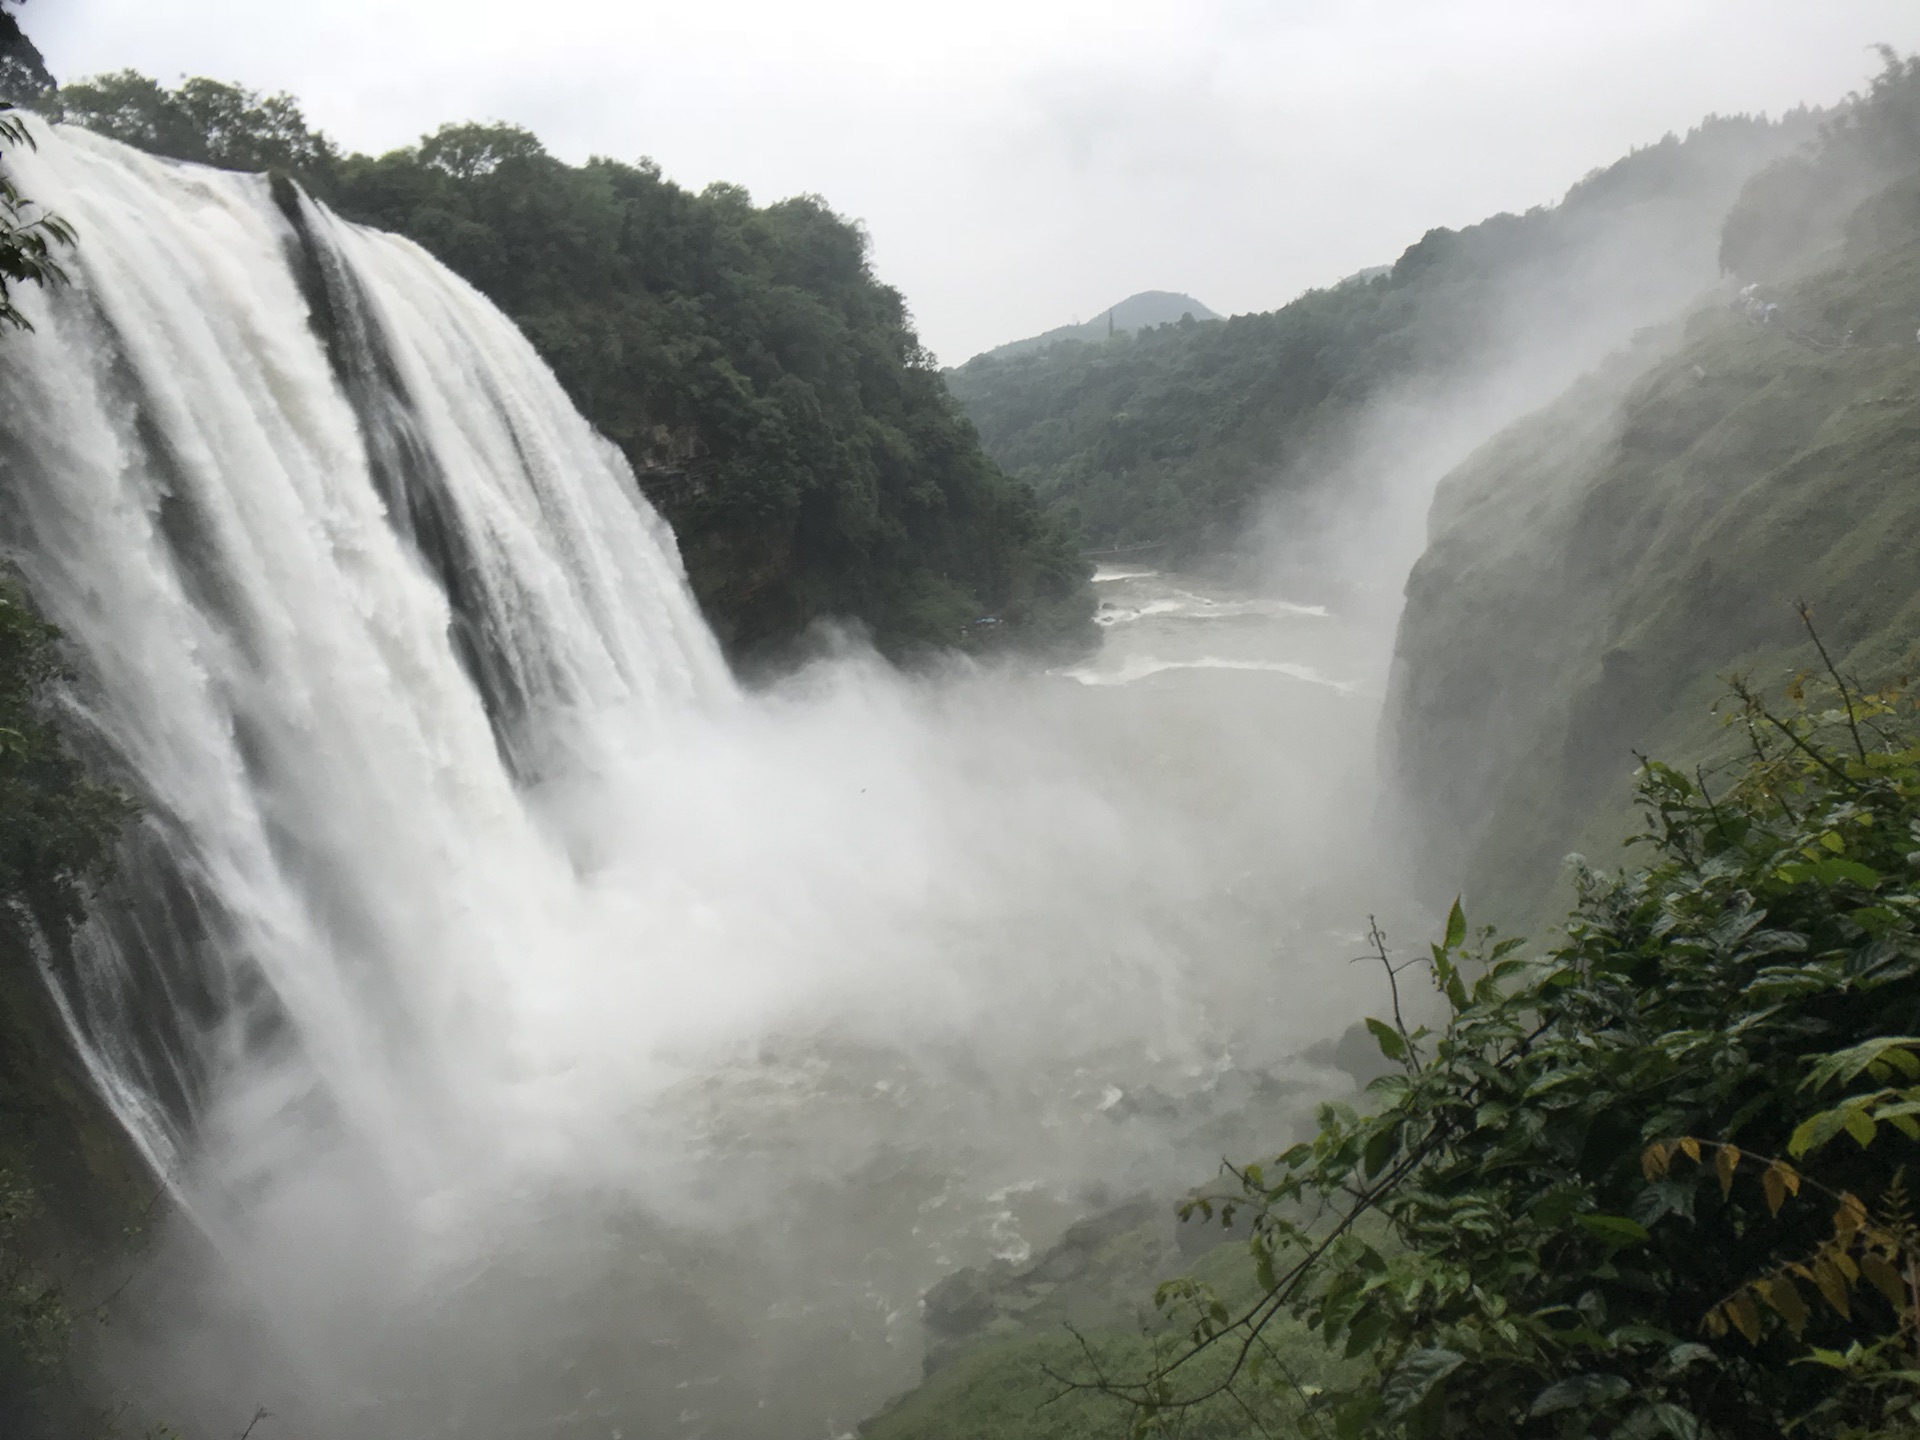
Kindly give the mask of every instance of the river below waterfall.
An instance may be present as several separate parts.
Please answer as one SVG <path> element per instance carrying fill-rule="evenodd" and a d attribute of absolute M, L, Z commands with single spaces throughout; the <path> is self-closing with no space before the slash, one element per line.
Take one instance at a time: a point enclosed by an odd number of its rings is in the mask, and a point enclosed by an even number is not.
<path fill-rule="evenodd" d="M 1214 1174 L 1220 1158 L 1290 1143 L 1317 1101 L 1351 1082 L 1299 1057 L 1370 1003 L 1373 974 L 1352 964 L 1369 907 L 1391 902 L 1353 857 L 1367 846 L 1374 719 L 1381 682 L 1378 638 L 1327 606 L 1238 590 L 1214 580 L 1103 568 L 1096 577 L 1102 643 L 1090 657 L 1053 670 L 964 664 L 907 680 L 852 650 L 750 701 L 737 734 L 689 739 L 613 787 L 640 784 L 683 844 L 676 889 L 723 856 L 747 872 L 705 877 L 709 904 L 766 905 L 786 928 L 768 958 L 810 973 L 758 975 L 768 993 L 735 1015 L 694 976 L 659 987 L 681 1013 L 634 1024 L 634 1055 L 608 1063 L 615 1012 L 584 1034 L 568 999 L 555 1043 L 576 1052 L 548 1084 L 554 1130 L 542 1144 L 503 1129 L 502 1148 L 421 1197 L 409 1223 L 356 1231 L 314 1211 L 359 1184 L 357 1163 L 282 1176 L 286 1191 L 244 1222 L 243 1295 L 183 1265 L 208 1298 L 195 1348 L 246 1375 L 291 1433 L 318 1439 L 385 1425 L 394 1434 L 741 1437 L 841 1434 L 920 1376 L 920 1295 L 954 1267 L 1033 1256 L 1073 1222 L 1140 1193 L 1169 1196 Z M 182 1365 L 174 1343 L 118 1359 L 167 1403 L 200 1418 L 252 1402 L 234 1369 Z M 742 809 L 715 817 L 715 771 L 737 766 L 771 785 L 765 765 L 812 771 L 808 785 L 750 802 L 736 774 L 719 785 Z M 786 833 L 739 836 L 798 806 L 821 857 Z M 541 800 L 579 820 L 606 803 L 557 788 Z M 893 890 L 877 908 L 849 916 L 842 886 Z M 779 893 L 791 881 L 837 912 L 823 919 Z M 181 1294 L 169 1280 L 150 1299 L 176 1318 Z M 827 959 L 812 951 L 825 937 L 854 951 Z M 642 1003 L 623 982 L 603 1005 Z M 954 875 L 927 873 L 930 844 Z"/>
<path fill-rule="evenodd" d="M 840 1435 L 921 1374 L 920 1294 L 956 1266 L 1028 1259 L 1076 1221 L 1140 1193 L 1169 1196 L 1212 1175 L 1220 1159 L 1291 1142 L 1317 1100 L 1350 1084 L 1299 1053 L 1352 1022 L 1375 977 L 1354 966 L 1373 879 L 1352 861 L 1365 846 L 1380 668 L 1378 639 L 1325 606 L 1246 592 L 1210 579 L 1102 568 L 1099 650 L 1055 671 L 964 666 L 906 681 L 849 654 L 757 699 L 784 738 L 849 725 L 863 743 L 911 731 L 914 774 L 810 737 L 791 762 L 846 766 L 814 815 L 822 843 L 861 848 L 859 815 L 898 784 L 933 785 L 971 855 L 960 909 L 925 875 L 894 930 L 859 936 L 905 983 L 839 978 L 867 994 L 805 995 L 788 1018 L 718 1044 L 699 1030 L 662 1037 L 670 1071 L 601 1134 L 610 1168 L 589 1180 L 571 1166 L 490 1194 L 485 1216 L 461 1209 L 444 1255 L 401 1310 L 403 1332 L 356 1422 L 400 1416 L 423 1433 L 729 1436 Z"/>

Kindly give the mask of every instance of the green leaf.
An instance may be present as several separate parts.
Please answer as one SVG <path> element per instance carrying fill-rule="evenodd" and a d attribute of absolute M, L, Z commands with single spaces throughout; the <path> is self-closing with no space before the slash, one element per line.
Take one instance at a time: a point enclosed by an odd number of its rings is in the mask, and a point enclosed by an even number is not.
<path fill-rule="evenodd" d="M 1528 1413 L 1530 1419 L 1574 1408 L 1605 1404 L 1631 1394 L 1632 1386 L 1620 1376 L 1587 1374 L 1568 1377 L 1546 1388 L 1534 1400 Z"/>
<path fill-rule="evenodd" d="M 1383 1055 L 1392 1062 L 1404 1062 L 1408 1053 L 1404 1038 L 1391 1026 L 1380 1020 L 1369 1017 L 1364 1023 L 1373 1035 Z"/>
<path fill-rule="evenodd" d="M 1455 898 L 1449 913 L 1443 945 L 1449 950 L 1456 949 L 1464 943 L 1467 931 L 1467 924 L 1459 897 Z"/>
<path fill-rule="evenodd" d="M 1700 1422 L 1692 1413 L 1676 1405 L 1665 1403 L 1652 1403 L 1639 1407 L 1613 1434 L 1612 1440 L 1651 1440 L 1654 1436 L 1665 1435 L 1674 1440 L 1699 1440 L 1701 1433 Z"/>
<path fill-rule="evenodd" d="M 1650 1234 L 1646 1227 L 1628 1217 L 1606 1215 L 1587 1214 L 1574 1216 L 1575 1222 L 1592 1234 L 1610 1244 L 1620 1246 L 1648 1241 Z"/>
<path fill-rule="evenodd" d="M 1789 1153 L 1796 1158 L 1800 1158 L 1824 1146 L 1840 1133 L 1846 1119 L 1846 1111 L 1836 1108 L 1815 1115 L 1804 1122 L 1793 1131 L 1788 1144 Z"/>
<path fill-rule="evenodd" d="M 1689 1341 L 1672 1345 L 1656 1367 L 1656 1374 L 1671 1376 L 1680 1373 L 1694 1364 L 1715 1359 L 1715 1353 L 1710 1347 L 1696 1342 Z"/>
<path fill-rule="evenodd" d="M 1843 1125 L 1849 1135 L 1864 1149 L 1870 1147 L 1877 1132 L 1877 1126 L 1871 1117 L 1862 1109 L 1849 1107 L 1843 1112 Z"/>
<path fill-rule="evenodd" d="M 1363 1173 L 1369 1181 L 1385 1169 L 1399 1147 L 1402 1125 L 1395 1123 L 1382 1128 L 1369 1137 L 1363 1155 Z"/>
<path fill-rule="evenodd" d="M 1872 889 L 1880 884 L 1882 877 L 1878 872 L 1856 861 L 1837 858 L 1819 862 L 1813 869 L 1813 876 L 1822 886 L 1833 886 L 1846 881 L 1864 889 Z"/>
<path fill-rule="evenodd" d="M 1422 1404 L 1466 1359 L 1456 1351 L 1436 1347 L 1412 1351 L 1401 1361 L 1382 1388 L 1383 1416 L 1390 1420 L 1400 1419 Z"/>
<path fill-rule="evenodd" d="M 1345 1356 L 1350 1359 L 1374 1348 L 1387 1332 L 1391 1322 L 1387 1313 L 1378 1309 L 1372 1309 L 1363 1312 L 1350 1326 L 1345 1348 Z"/>

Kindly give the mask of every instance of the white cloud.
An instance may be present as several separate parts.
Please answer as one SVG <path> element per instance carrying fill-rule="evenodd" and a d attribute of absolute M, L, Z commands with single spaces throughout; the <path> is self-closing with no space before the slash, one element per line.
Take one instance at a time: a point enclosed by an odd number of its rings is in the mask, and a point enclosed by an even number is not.
<path fill-rule="evenodd" d="M 22 18 L 63 78 L 129 65 L 167 79 L 198 73 L 299 94 L 313 119 L 352 147 L 386 149 L 451 118 L 504 118 L 531 126 L 561 155 L 651 155 L 684 184 L 733 179 L 764 199 L 813 190 L 871 227 L 880 271 L 907 294 L 930 345 L 948 359 L 1100 309 L 1138 288 L 1187 289 L 1221 311 L 1270 308 L 1310 285 L 1389 258 L 1427 228 L 1553 199 L 1588 169 L 1712 112 L 1771 110 L 1836 99 L 1875 69 L 1870 42 L 1920 48 L 1920 8 L 1901 0 L 1618 0 L 1607 7 L 1547 0 L 1187 0 L 985 0 L 939 7 L 884 0 L 713 0 L 627 4 L 595 0 L 337 0 L 323 7 L 236 0 L 32 0 Z"/>

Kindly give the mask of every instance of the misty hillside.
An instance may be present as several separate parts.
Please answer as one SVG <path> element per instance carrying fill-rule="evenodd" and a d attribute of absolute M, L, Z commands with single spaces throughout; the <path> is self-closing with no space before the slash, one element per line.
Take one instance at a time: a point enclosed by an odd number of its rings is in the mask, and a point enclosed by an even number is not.
<path fill-rule="evenodd" d="M 1240 542 L 1260 496 L 1316 485 L 1337 468 L 1368 405 L 1416 386 L 1441 397 L 1495 364 L 1515 367 L 1520 385 L 1563 385 L 1638 327 L 1664 318 L 1716 278 L 1722 218 L 1750 175 L 1813 136 L 1817 119 L 1800 111 L 1781 120 L 1712 118 L 1682 138 L 1670 136 L 1584 179 L 1556 206 L 1494 217 L 1465 230 L 1433 229 L 1385 272 L 1363 271 L 1335 288 L 1308 293 L 1281 309 L 1190 329 L 1177 327 L 1014 354 L 990 353 L 946 374 L 992 457 L 1035 490 L 1090 549 L 1157 543 L 1189 555 L 1221 552 Z"/>
<path fill-rule="evenodd" d="M 1386 720 L 1412 838 L 1431 895 L 1463 888 L 1507 914 L 1525 918 L 1576 847 L 1604 866 L 1627 829 L 1634 753 L 1698 759 L 1741 748 L 1707 712 L 1731 670 L 1769 682 L 1818 660 L 1793 606 L 1809 602 L 1819 632 L 1843 667 L 1877 683 L 1908 663 L 1920 625 L 1920 490 L 1920 175 L 1920 79 L 1909 70 L 1883 79 L 1866 105 L 1810 156 L 1796 156 L 1756 178 L 1727 224 L 1727 257 L 1736 274 L 1711 300 L 1491 443 L 1441 485 L 1431 518 L 1431 544 L 1410 578 Z"/>
<path fill-rule="evenodd" d="M 1221 319 L 1216 313 L 1189 295 L 1163 291 L 1142 291 L 1105 310 L 1090 321 L 1057 327 L 1040 335 L 1003 344 L 982 353 L 984 357 L 1003 358 L 1034 353 L 1068 340 L 1097 343 L 1114 334 L 1129 333 L 1166 324 L 1178 324 L 1188 317 L 1197 322 Z"/>

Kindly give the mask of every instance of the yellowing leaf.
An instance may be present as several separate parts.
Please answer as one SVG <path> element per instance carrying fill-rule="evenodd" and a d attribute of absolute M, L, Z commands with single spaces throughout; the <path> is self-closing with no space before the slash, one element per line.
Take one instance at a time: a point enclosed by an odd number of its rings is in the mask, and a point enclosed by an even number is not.
<path fill-rule="evenodd" d="M 1670 1169 L 1671 1150 L 1665 1143 L 1656 1141 L 1648 1145 L 1643 1152 L 1642 1161 L 1643 1176 L 1650 1182 L 1656 1181 L 1666 1176 Z"/>
<path fill-rule="evenodd" d="M 1797 1288 L 1789 1277 L 1781 1275 L 1769 1281 L 1760 1282 L 1753 1287 L 1767 1305 L 1781 1315 L 1797 1338 L 1801 1337 L 1809 1317 L 1808 1309 Z"/>
<path fill-rule="evenodd" d="M 1701 1156 L 1701 1149 L 1698 1140 L 1692 1137 L 1683 1137 L 1679 1142 L 1680 1148 L 1685 1155 L 1695 1163 L 1699 1163 Z"/>
<path fill-rule="evenodd" d="M 1907 1289 L 1898 1270 L 1879 1252 L 1868 1251 L 1860 1257 L 1859 1270 L 1897 1312 L 1904 1312 L 1908 1301 Z"/>
<path fill-rule="evenodd" d="M 1836 1244 L 1844 1248 L 1850 1244 L 1853 1237 L 1867 1225 L 1868 1213 L 1863 1203 L 1849 1192 L 1843 1192 L 1833 1218 Z"/>
<path fill-rule="evenodd" d="M 1760 1338 L 1760 1312 L 1751 1294 L 1743 1290 L 1725 1303 L 1724 1309 L 1729 1320 L 1751 1344 L 1758 1345 Z"/>
<path fill-rule="evenodd" d="M 1716 1152 L 1716 1169 L 1724 1198 L 1730 1195 L 1733 1176 L 1741 1158 L 1741 1152 L 1735 1147 L 1729 1144 L 1722 1144 Z"/>
<path fill-rule="evenodd" d="M 1787 1196 L 1799 1192 L 1800 1178 L 1796 1172 L 1782 1162 L 1774 1161 L 1763 1175 L 1763 1188 L 1771 1213 L 1777 1216 Z"/>
<path fill-rule="evenodd" d="M 1834 1266 L 1828 1256 L 1822 1254 L 1812 1265 L 1812 1278 L 1820 1293 L 1827 1303 L 1844 1318 L 1850 1318 L 1850 1309 L 1847 1285 L 1839 1270 Z"/>

